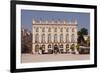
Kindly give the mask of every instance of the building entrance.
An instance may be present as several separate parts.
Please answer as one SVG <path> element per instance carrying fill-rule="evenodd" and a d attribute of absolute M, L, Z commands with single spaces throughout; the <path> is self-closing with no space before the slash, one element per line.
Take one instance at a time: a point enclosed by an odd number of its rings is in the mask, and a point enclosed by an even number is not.
<path fill-rule="evenodd" d="M 55 54 L 59 53 L 59 49 L 58 45 L 54 45 L 54 49 L 53 50 Z"/>

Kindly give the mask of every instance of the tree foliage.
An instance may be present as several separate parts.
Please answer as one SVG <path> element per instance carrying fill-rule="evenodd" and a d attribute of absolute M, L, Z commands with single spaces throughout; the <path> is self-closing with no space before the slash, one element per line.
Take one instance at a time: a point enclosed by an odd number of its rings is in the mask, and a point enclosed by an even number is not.
<path fill-rule="evenodd" d="M 84 39 L 84 35 L 88 35 L 88 30 L 85 28 L 81 28 L 79 32 L 78 30 L 78 44 L 83 45 L 84 45 L 85 41 Z"/>
<path fill-rule="evenodd" d="M 32 49 L 32 36 L 31 32 L 27 31 L 29 30 L 23 29 L 21 31 L 21 52 L 24 53 L 31 53 Z"/>

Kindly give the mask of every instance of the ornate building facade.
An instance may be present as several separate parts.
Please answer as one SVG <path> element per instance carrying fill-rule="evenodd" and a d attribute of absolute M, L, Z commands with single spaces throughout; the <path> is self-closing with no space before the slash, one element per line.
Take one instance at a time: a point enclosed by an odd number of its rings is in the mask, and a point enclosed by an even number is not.
<path fill-rule="evenodd" d="M 32 38 L 33 36 L 32 40 L 33 38 L 32 45 L 32 51 L 33 53 L 37 53 L 39 50 L 40 49 L 42 48 L 46 54 L 47 52 L 48 54 L 48 50 L 54 50 L 55 46 L 60 50 L 63 52 L 72 51 L 70 50 L 73 45 L 74 47 L 74 51 L 77 52 L 76 47 L 75 47 L 77 44 L 77 28 L 78 24 L 77 26 L 77 21 L 70 22 L 64 21 L 39 21 L 33 20 L 32 24 L 32 28 L 33 32 L 31 33 L 33 34 Z"/>

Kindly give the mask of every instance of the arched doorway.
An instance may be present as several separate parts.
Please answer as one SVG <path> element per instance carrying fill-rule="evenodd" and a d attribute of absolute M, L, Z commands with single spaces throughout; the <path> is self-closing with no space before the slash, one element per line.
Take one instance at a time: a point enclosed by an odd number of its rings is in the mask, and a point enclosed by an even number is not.
<path fill-rule="evenodd" d="M 60 46 L 59 44 L 59 49 L 60 53 L 63 53 L 64 51 L 63 44 L 61 44 Z"/>
<path fill-rule="evenodd" d="M 50 44 L 48 45 L 48 49 L 51 48 L 52 48 Z"/>
<path fill-rule="evenodd" d="M 35 45 L 35 52 L 38 52 L 39 50 L 39 45 Z"/>
<path fill-rule="evenodd" d="M 52 45 L 50 43 L 48 46 L 48 53 L 51 54 L 53 53 Z"/>
<path fill-rule="evenodd" d="M 55 54 L 59 53 L 59 48 L 57 44 L 56 45 L 55 43 L 54 48 L 53 50 Z"/>
<path fill-rule="evenodd" d="M 69 44 L 66 44 L 66 53 L 69 53 Z"/>
<path fill-rule="evenodd" d="M 45 50 L 45 45 L 42 45 L 42 49 Z"/>
<path fill-rule="evenodd" d="M 45 51 L 45 45 L 42 45 L 42 52 L 44 55 Z"/>
<path fill-rule="evenodd" d="M 66 44 L 66 49 L 70 48 L 69 47 L 69 44 Z"/>

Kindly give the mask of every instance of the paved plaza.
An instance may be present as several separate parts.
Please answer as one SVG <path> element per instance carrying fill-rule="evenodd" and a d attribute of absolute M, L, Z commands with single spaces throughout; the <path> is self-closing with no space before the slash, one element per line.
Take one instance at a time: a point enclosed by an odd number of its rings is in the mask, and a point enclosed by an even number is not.
<path fill-rule="evenodd" d="M 70 61 L 77 60 L 89 60 L 90 59 L 90 55 L 89 54 L 83 55 L 76 54 L 78 55 L 72 54 L 50 54 L 40 55 L 26 54 L 22 54 L 22 59 L 21 57 L 22 61 L 21 59 L 22 63 L 26 63 L 39 62 L 46 62 L 59 61 L 67 61 L 72 60 Z"/>

